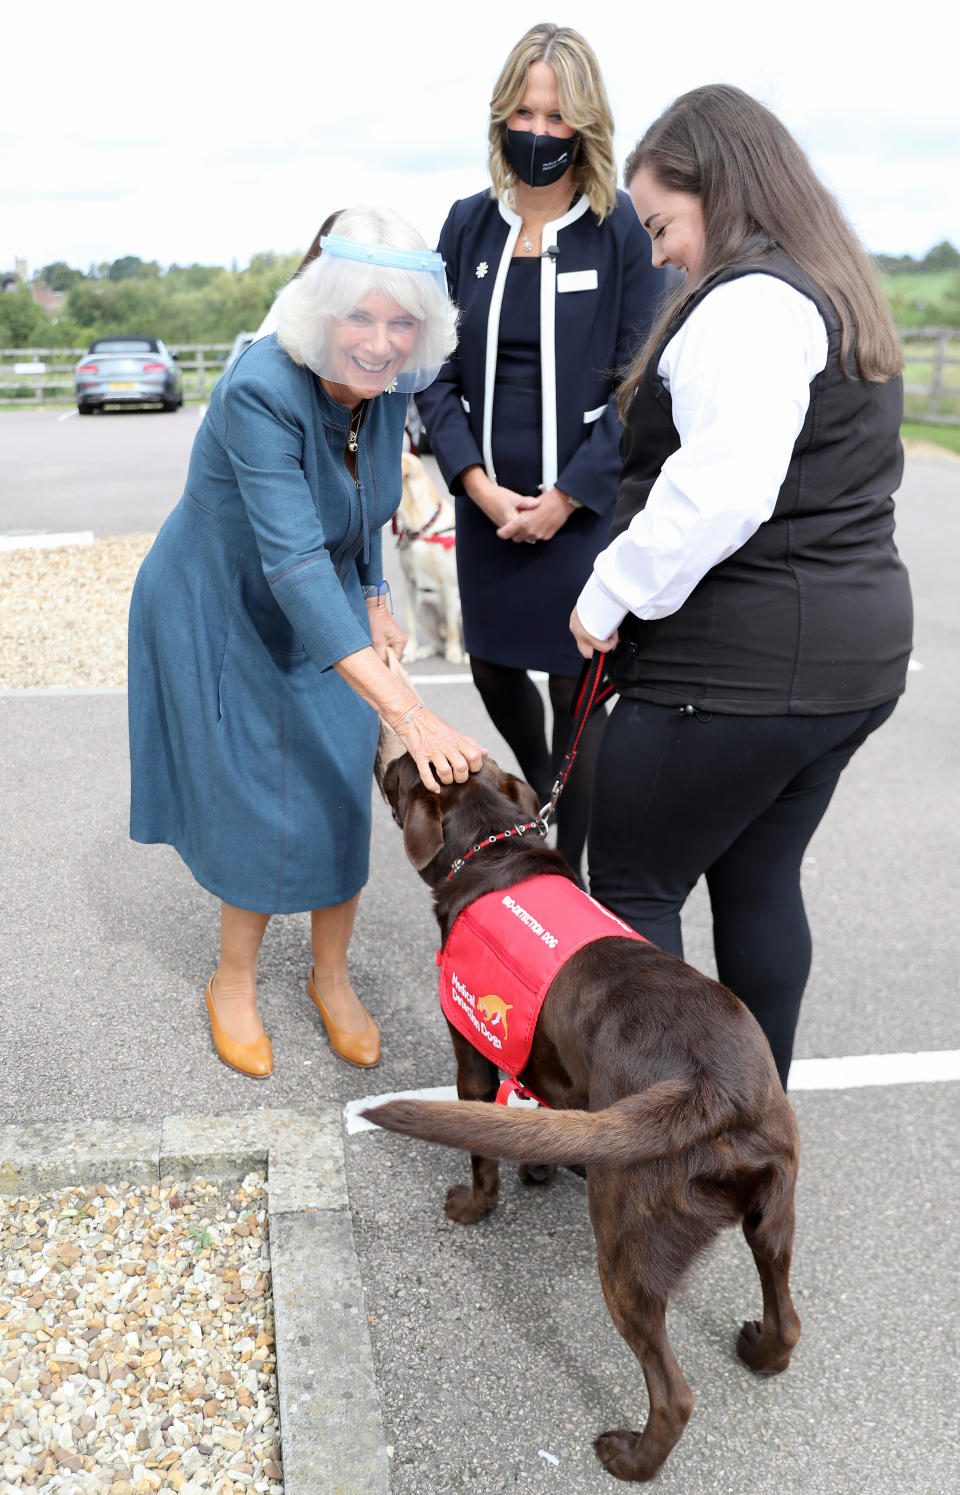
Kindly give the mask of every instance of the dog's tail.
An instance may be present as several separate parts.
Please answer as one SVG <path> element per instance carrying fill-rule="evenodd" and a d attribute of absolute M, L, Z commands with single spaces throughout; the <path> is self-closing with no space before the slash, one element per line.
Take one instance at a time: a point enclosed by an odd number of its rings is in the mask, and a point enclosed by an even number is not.
<path fill-rule="evenodd" d="M 621 1166 L 673 1156 L 716 1136 L 736 1123 L 735 1106 L 728 1100 L 713 1107 L 703 1090 L 688 1078 L 665 1079 L 600 1111 L 536 1109 L 495 1105 L 474 1101 L 440 1102 L 398 1099 L 362 1112 L 366 1119 L 385 1129 L 466 1150 L 475 1155 L 541 1164 L 603 1164 Z"/>

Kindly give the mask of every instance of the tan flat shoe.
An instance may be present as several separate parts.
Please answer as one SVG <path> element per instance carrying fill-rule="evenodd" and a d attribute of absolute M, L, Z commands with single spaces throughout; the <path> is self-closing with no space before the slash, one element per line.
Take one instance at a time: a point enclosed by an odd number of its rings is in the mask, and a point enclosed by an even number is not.
<path fill-rule="evenodd" d="M 273 1068 L 272 1048 L 268 1037 L 263 1030 L 259 1038 L 250 1043 L 240 1043 L 229 1036 L 221 1023 L 214 1004 L 212 993 L 212 976 L 205 992 L 205 1000 L 208 1012 L 214 1044 L 219 1057 L 229 1067 L 249 1077 L 261 1079 L 269 1077 Z"/>
<path fill-rule="evenodd" d="M 380 1059 L 380 1030 L 367 1013 L 366 1028 L 359 1034 L 347 1033 L 331 1018 L 315 985 L 312 968 L 308 978 L 308 991 L 322 1018 L 332 1049 L 342 1058 L 355 1066 L 364 1068 L 377 1066 Z"/>

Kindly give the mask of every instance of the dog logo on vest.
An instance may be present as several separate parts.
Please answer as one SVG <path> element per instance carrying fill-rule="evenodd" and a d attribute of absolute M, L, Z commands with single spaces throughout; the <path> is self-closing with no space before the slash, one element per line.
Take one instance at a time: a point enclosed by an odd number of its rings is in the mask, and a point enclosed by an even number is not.
<path fill-rule="evenodd" d="M 504 1037 L 508 1039 L 507 1013 L 512 1010 L 512 1004 L 508 1004 L 501 998 L 494 994 L 489 994 L 477 999 L 476 1006 L 477 1011 L 489 1022 L 491 1027 L 495 1027 L 498 1023 L 502 1024 Z"/>

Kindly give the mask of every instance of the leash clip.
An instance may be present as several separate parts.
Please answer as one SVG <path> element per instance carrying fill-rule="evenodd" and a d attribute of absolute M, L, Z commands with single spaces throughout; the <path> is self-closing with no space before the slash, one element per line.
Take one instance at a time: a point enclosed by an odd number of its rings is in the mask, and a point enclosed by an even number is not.
<path fill-rule="evenodd" d="M 554 812 L 569 770 L 569 766 L 565 761 L 564 766 L 553 784 L 548 802 L 540 809 L 536 818 L 536 826 L 539 835 L 547 835 L 550 818 Z"/>

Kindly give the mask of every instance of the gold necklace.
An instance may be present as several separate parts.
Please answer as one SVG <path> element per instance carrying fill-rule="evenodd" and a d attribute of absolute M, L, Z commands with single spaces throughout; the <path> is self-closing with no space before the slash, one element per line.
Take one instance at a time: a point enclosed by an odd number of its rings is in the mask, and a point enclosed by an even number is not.
<path fill-rule="evenodd" d="M 347 446 L 350 453 L 356 453 L 358 449 L 358 442 L 359 434 L 369 401 L 365 398 L 360 403 L 351 419 Z"/>

